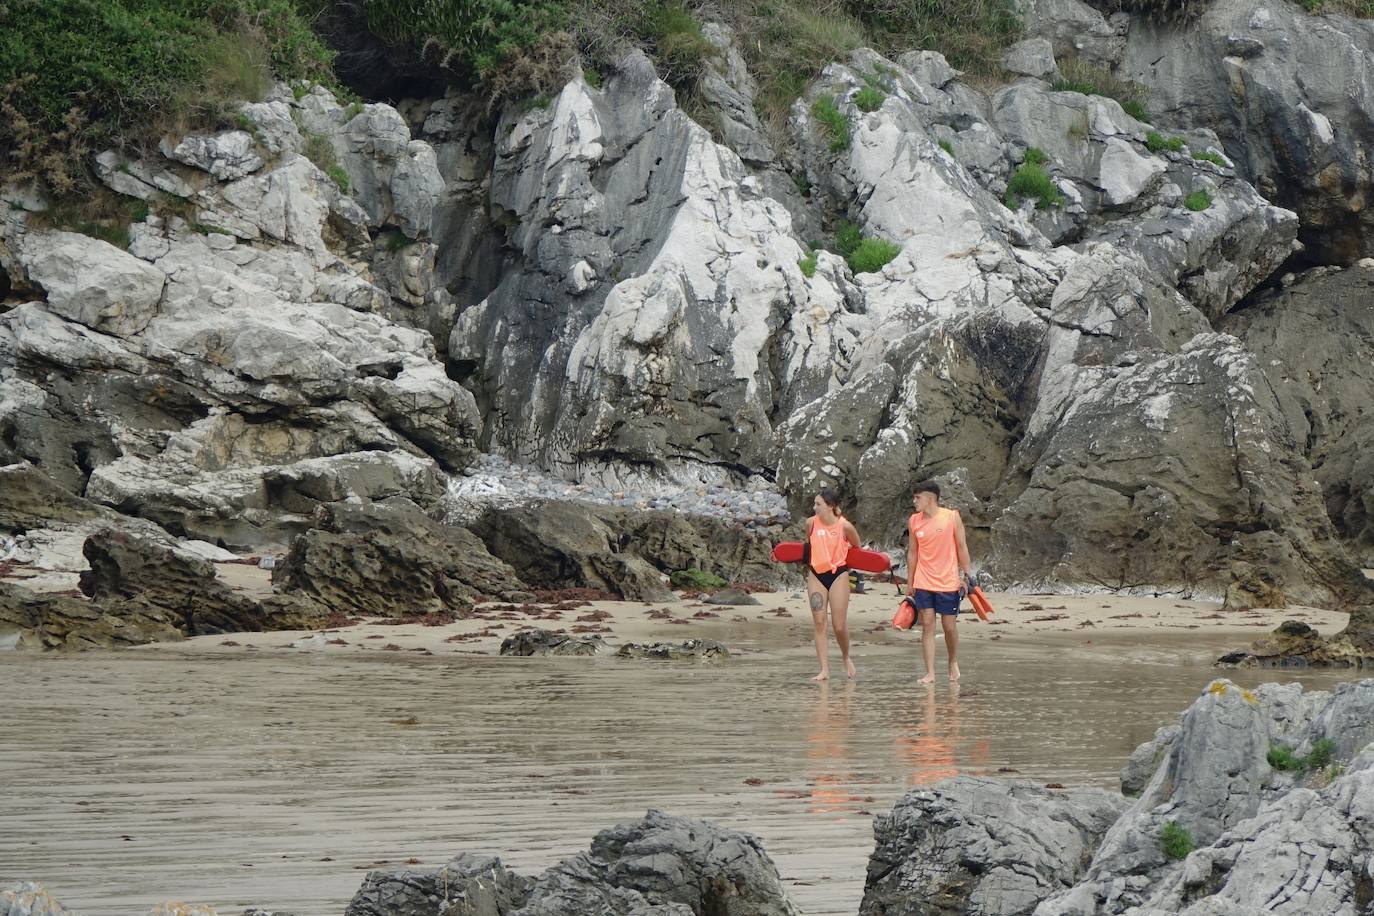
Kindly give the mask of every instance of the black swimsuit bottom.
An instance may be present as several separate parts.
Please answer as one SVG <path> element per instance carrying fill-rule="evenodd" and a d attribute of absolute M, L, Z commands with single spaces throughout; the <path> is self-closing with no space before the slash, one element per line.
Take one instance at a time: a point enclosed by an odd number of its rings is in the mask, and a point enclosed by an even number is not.
<path fill-rule="evenodd" d="M 832 585 L 842 576 L 847 575 L 849 568 L 846 566 L 842 566 L 837 569 L 830 572 L 824 573 L 818 572 L 814 568 L 810 568 L 810 572 L 822 585 L 824 589 L 828 592 Z"/>

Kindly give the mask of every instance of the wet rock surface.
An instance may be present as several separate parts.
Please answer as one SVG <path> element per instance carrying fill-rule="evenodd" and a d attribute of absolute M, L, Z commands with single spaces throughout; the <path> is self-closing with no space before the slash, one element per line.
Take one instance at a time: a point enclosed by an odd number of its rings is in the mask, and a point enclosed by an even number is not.
<path fill-rule="evenodd" d="M 727 647 L 718 641 L 702 639 L 692 639 L 680 643 L 624 644 L 616 652 L 617 657 L 668 660 L 691 660 L 712 661 L 728 658 L 730 653 Z"/>
<path fill-rule="evenodd" d="M 611 916 L 796 916 L 776 870 L 756 837 L 651 809 L 643 819 L 603 831 L 594 837 L 589 851 L 566 859 L 534 878 L 512 875 L 494 857 L 461 855 L 442 869 L 370 873 L 346 911 L 349 916 L 424 916 L 459 913 L 499 916 L 565 916 L 572 913 L 596 913 Z"/>
<path fill-rule="evenodd" d="M 481 540 L 465 529 L 436 523 L 407 500 L 361 506 L 343 503 L 329 503 L 316 511 L 317 526 L 296 537 L 282 561 L 272 570 L 274 588 L 286 595 L 300 595 L 333 612 L 405 616 L 435 612 L 462 613 L 483 597 L 522 601 L 530 592 L 512 567 L 488 553 Z"/>
<path fill-rule="evenodd" d="M 600 636 L 571 636 L 564 633 L 535 628 L 521 631 L 503 639 L 499 651 L 499 655 L 523 657 L 555 655 L 560 656 L 588 656 L 602 654 L 610 650 Z"/>

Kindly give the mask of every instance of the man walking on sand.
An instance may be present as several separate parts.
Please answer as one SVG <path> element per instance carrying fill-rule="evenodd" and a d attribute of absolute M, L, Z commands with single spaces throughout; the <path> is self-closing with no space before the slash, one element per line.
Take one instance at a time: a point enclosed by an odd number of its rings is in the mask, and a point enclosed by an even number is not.
<path fill-rule="evenodd" d="M 913 596 L 921 627 L 923 655 L 926 673 L 917 683 L 930 684 L 935 681 L 935 618 L 939 617 L 947 649 L 950 682 L 959 681 L 960 674 L 956 658 L 958 644 L 957 615 L 961 601 L 968 589 L 960 574 L 971 580 L 971 566 L 963 523 L 957 510 L 942 507 L 939 503 L 940 488 L 933 480 L 917 483 L 913 489 L 913 504 L 916 511 L 910 516 L 907 567 L 909 574 L 909 594 Z"/>

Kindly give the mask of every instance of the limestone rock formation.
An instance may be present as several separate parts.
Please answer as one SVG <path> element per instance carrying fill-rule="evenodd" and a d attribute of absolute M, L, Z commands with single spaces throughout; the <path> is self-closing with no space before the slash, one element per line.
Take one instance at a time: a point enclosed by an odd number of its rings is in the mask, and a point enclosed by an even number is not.
<path fill-rule="evenodd" d="M 755 837 L 651 809 L 642 819 L 602 831 L 593 839 L 590 850 L 565 860 L 534 878 L 513 875 L 491 856 L 460 855 L 441 869 L 407 869 L 395 872 L 371 872 L 345 912 L 349 916 L 439 916 L 456 913 L 489 916 L 565 916 L 574 912 L 610 916 L 796 916 L 775 867 Z"/>
<path fill-rule="evenodd" d="M 889 813 L 874 818 L 875 848 L 871 856 L 860 916 L 912 916 L 929 913 L 1027 914 L 1050 893 L 1072 886 L 1082 875 L 1097 843 L 1127 805 L 1126 800 L 1097 789 L 1054 791 L 1023 781 L 1010 782 L 978 777 L 958 777 L 931 788 L 908 792 Z"/>

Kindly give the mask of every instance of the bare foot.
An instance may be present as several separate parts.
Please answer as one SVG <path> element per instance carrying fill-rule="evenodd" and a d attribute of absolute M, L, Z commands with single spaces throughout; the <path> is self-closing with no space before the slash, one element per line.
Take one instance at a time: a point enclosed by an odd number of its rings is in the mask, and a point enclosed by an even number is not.
<path fill-rule="evenodd" d="M 949 680 L 954 683 L 960 679 L 960 672 L 957 663 L 955 663 L 950 665 Z"/>
<path fill-rule="evenodd" d="M 846 657 L 845 660 L 846 671 L 848 679 L 853 679 L 856 674 L 856 669 L 852 660 Z"/>
<path fill-rule="evenodd" d="M 917 684 L 933 684 L 935 680 L 935 676 L 933 672 L 927 674 L 918 680 Z"/>
<path fill-rule="evenodd" d="M 829 675 L 828 670 L 823 670 L 811 679 L 814 681 L 825 681 L 829 679 Z"/>

